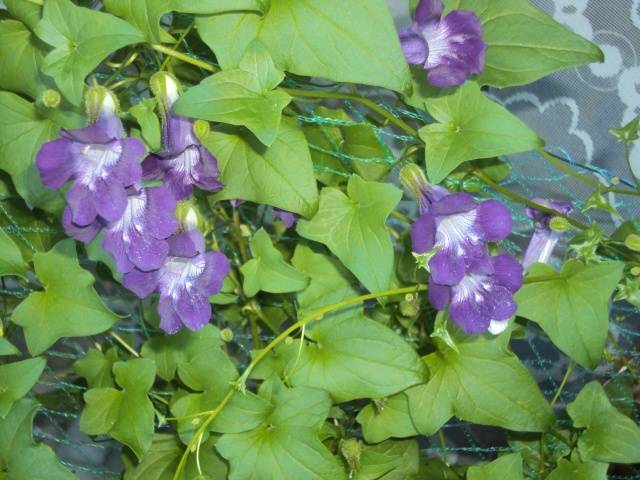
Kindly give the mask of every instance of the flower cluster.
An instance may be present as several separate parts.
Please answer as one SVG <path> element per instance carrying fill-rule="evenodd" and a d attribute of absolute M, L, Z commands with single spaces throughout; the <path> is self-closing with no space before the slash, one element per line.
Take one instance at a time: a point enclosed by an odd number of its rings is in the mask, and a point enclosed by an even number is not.
<path fill-rule="evenodd" d="M 414 164 L 403 168 L 400 176 L 403 183 L 417 199 L 421 214 L 412 227 L 411 235 L 414 253 L 427 255 L 430 274 L 429 285 L 429 298 L 435 308 L 443 310 L 448 307 L 452 320 L 468 333 L 480 333 L 488 330 L 495 334 L 504 330 L 510 317 L 515 314 L 517 308 L 512 295 L 521 287 L 523 280 L 523 268 L 515 259 L 505 254 L 491 256 L 487 243 L 501 241 L 510 234 L 512 229 L 511 215 L 503 204 L 494 200 L 479 202 L 466 193 L 451 193 L 441 187 L 429 185 L 421 169 Z"/>
<path fill-rule="evenodd" d="M 194 132 L 194 121 L 174 114 L 170 108 L 177 98 L 177 85 L 171 76 L 160 72 L 151 79 L 160 105 L 163 122 L 163 150 L 145 157 L 145 147 L 139 139 L 126 138 L 122 123 L 117 114 L 117 99 L 106 88 L 95 86 L 88 89 L 86 99 L 89 126 L 78 130 L 62 130 L 59 138 L 43 145 L 37 155 L 36 162 L 43 182 L 47 187 L 57 189 L 70 180 L 71 185 L 66 195 L 68 204 L 63 213 L 62 221 L 66 234 L 85 243 L 90 242 L 103 231 L 102 247 L 114 258 L 117 271 L 124 275 L 124 284 L 142 299 L 156 290 L 160 295 L 159 309 L 162 329 L 174 334 L 183 324 L 195 331 L 208 323 L 211 313 L 208 297 L 218 292 L 229 270 L 229 262 L 223 254 L 216 252 L 205 252 L 203 235 L 192 225 L 181 225 L 176 216 L 177 202 L 191 196 L 193 185 L 210 192 L 222 189 L 216 160 L 201 144 Z M 146 186 L 142 183 L 147 179 L 162 180 L 162 185 Z"/>
<path fill-rule="evenodd" d="M 408 63 L 422 66 L 427 72 L 428 81 L 435 87 L 446 88 L 461 85 L 473 74 L 480 74 L 484 68 L 487 45 L 484 41 L 480 19 L 474 12 L 455 10 L 442 17 L 444 7 L 441 0 L 421 0 L 416 8 L 413 21 L 410 26 L 400 32 L 401 45 Z"/>

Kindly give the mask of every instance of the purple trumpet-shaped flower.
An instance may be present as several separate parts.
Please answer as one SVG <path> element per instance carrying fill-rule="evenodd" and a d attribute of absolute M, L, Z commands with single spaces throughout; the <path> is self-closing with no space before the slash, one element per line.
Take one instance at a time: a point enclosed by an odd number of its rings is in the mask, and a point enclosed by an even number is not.
<path fill-rule="evenodd" d="M 73 222 L 68 208 L 63 215 L 63 224 L 67 234 L 86 243 L 91 241 L 102 228 L 106 232 L 101 245 L 115 259 L 117 272 L 126 273 L 135 268 L 144 271 L 148 271 L 160 268 L 164 263 L 169 252 L 168 238 L 175 232 L 179 225 L 175 216 L 176 200 L 167 188 L 161 186 L 149 188 L 129 187 L 126 206 L 121 218 L 113 222 L 108 222 L 98 219 L 86 226 L 79 226 Z"/>
<path fill-rule="evenodd" d="M 163 150 L 146 158 L 143 163 L 144 177 L 148 179 L 160 178 L 164 175 L 165 182 L 178 201 L 191 196 L 193 185 L 207 191 L 216 191 L 221 189 L 223 185 L 219 180 L 220 174 L 216 160 L 213 156 L 201 143 L 195 133 L 195 123 L 193 119 L 173 114 L 172 106 L 178 98 L 176 81 L 172 76 L 163 72 L 159 72 L 152 77 L 152 86 L 160 105 L 163 121 Z M 209 128 L 205 121 L 202 125 Z"/>
<path fill-rule="evenodd" d="M 287 229 L 288 229 L 295 225 L 299 218 L 295 213 L 284 210 L 279 209 L 274 207 L 273 210 L 274 215 L 281 220 Z"/>
<path fill-rule="evenodd" d="M 439 0 L 421 0 L 416 9 L 414 20 L 408 28 L 400 32 L 401 45 L 408 62 L 422 66 L 427 72 L 427 77 L 431 85 L 442 88 L 454 87 L 463 84 L 470 75 L 481 73 L 484 69 L 486 45 L 484 41 L 480 18 L 471 11 L 454 10 L 443 18 L 443 3 Z"/>
<path fill-rule="evenodd" d="M 74 181 L 66 196 L 69 206 L 69 214 L 74 224 L 80 226 L 90 225 L 99 217 L 109 222 L 119 220 L 127 205 L 126 188 L 141 180 L 142 170 L 139 161 L 145 151 L 143 143 L 136 138 L 126 138 L 121 121 L 116 114 L 116 101 L 110 92 L 102 87 L 91 87 L 87 94 L 87 109 L 92 123 L 87 127 L 75 130 L 61 130 L 59 139 L 43 144 L 36 157 L 36 162 L 43 184 L 50 188 L 59 189 L 69 180 Z"/>
<path fill-rule="evenodd" d="M 561 232 L 551 229 L 550 224 L 553 214 L 543 212 L 534 208 L 526 207 L 526 215 L 533 220 L 535 229 L 524 255 L 522 263 L 525 269 L 535 262 L 548 263 L 553 253 L 554 248 L 562 236 Z M 570 214 L 573 210 L 570 202 L 540 199 L 533 199 L 538 203 L 556 211 L 561 214 L 566 215 Z"/>
<path fill-rule="evenodd" d="M 464 277 L 466 268 L 469 263 L 487 256 L 486 243 L 502 240 L 511 233 L 512 225 L 511 215 L 505 205 L 493 199 L 478 203 L 469 194 L 457 193 L 447 195 L 429 204 L 422 215 L 413 224 L 411 234 L 414 253 L 423 253 L 433 249 L 438 249 L 428 262 L 432 280 L 438 284 L 452 286 L 458 284 Z"/>
<path fill-rule="evenodd" d="M 431 304 L 438 310 L 443 310 L 450 306 L 450 315 L 453 321 L 467 333 L 480 333 L 486 331 L 497 334 L 505 329 L 509 318 L 515 314 L 517 307 L 512 295 L 523 285 L 523 267 L 509 255 L 503 254 L 492 257 L 487 257 L 471 262 L 459 283 L 453 286 L 447 286 L 436 283 L 432 276 L 429 281 L 429 296 Z"/>
<path fill-rule="evenodd" d="M 142 299 L 156 291 L 160 294 L 159 307 L 160 327 L 168 333 L 172 334 L 177 332 L 183 324 L 191 330 L 198 330 L 208 323 L 212 313 L 209 297 L 219 292 L 230 268 L 229 262 L 225 255 L 219 252 L 205 252 L 204 240 L 200 232 L 195 230 L 174 235 L 168 241 L 170 248 L 169 255 L 162 266 L 157 271 L 145 272 L 135 269 L 124 275 L 123 284 Z"/>

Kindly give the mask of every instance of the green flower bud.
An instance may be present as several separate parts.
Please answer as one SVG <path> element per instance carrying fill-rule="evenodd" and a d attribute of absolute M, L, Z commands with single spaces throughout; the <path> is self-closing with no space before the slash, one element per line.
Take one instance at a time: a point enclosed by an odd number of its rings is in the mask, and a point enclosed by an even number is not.
<path fill-rule="evenodd" d="M 181 90 L 180 84 L 176 78 L 168 72 L 160 71 L 151 76 L 149 83 L 150 83 L 150 87 L 160 107 L 160 111 L 163 116 L 167 114 L 173 104 L 179 97 Z"/>
<path fill-rule="evenodd" d="M 550 221 L 549 225 L 552 230 L 559 232 L 566 232 L 571 230 L 574 228 L 571 224 L 566 218 L 558 216 L 554 216 Z"/>
<path fill-rule="evenodd" d="M 640 235 L 634 234 L 629 234 L 626 238 L 624 242 L 625 246 L 629 249 L 636 252 L 640 252 Z"/>
<path fill-rule="evenodd" d="M 631 274 L 634 276 L 640 276 L 640 267 L 636 267 L 638 266 L 631 268 Z"/>
<path fill-rule="evenodd" d="M 350 438 L 348 439 L 341 439 L 339 445 L 340 452 L 349 467 L 351 475 L 359 469 L 362 452 L 362 444 L 357 438 Z"/>
<path fill-rule="evenodd" d="M 178 202 L 175 213 L 178 220 L 183 230 L 198 230 L 202 232 L 205 232 L 207 226 L 205 217 L 200 211 L 197 204 L 191 199 Z"/>
<path fill-rule="evenodd" d="M 221 339 L 226 343 L 228 343 L 232 341 L 234 337 L 233 331 L 229 328 L 224 328 L 226 329 L 221 330 L 220 335 Z"/>
<path fill-rule="evenodd" d="M 418 295 L 409 294 L 405 296 L 405 299 L 400 302 L 399 307 L 400 312 L 402 316 L 407 317 L 415 317 L 420 311 L 421 301 Z"/>
<path fill-rule="evenodd" d="M 61 97 L 60 93 L 56 90 L 50 89 L 46 89 L 41 95 L 40 100 L 43 106 L 47 108 L 53 109 L 58 108 L 61 102 Z"/>
<path fill-rule="evenodd" d="M 116 114 L 119 110 L 119 103 L 117 98 L 111 91 L 104 87 L 99 85 L 94 85 L 87 88 L 85 95 L 85 104 L 86 114 L 90 123 L 94 123 L 99 117 L 101 112 L 106 112 Z"/>
<path fill-rule="evenodd" d="M 199 119 L 194 122 L 194 126 L 193 128 L 195 133 L 197 137 L 201 140 L 207 137 L 210 131 L 210 126 L 209 122 L 204 120 Z"/>
<path fill-rule="evenodd" d="M 420 202 L 423 197 L 429 188 L 429 184 L 423 170 L 418 165 L 411 163 L 402 168 L 399 174 L 399 178 L 405 190 L 419 202 Z"/>

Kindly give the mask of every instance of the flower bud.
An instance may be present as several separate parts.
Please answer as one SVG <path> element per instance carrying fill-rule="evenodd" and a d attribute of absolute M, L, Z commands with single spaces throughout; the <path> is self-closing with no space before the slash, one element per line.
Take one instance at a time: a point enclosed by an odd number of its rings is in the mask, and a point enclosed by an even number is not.
<path fill-rule="evenodd" d="M 206 220 L 193 200 L 190 199 L 178 202 L 175 213 L 177 218 L 180 223 L 182 229 L 186 231 L 194 230 L 198 230 L 205 233 L 206 227 Z"/>
<path fill-rule="evenodd" d="M 402 168 L 399 174 L 399 178 L 405 190 L 417 200 L 421 204 L 425 195 L 429 189 L 429 184 L 423 170 L 418 165 L 411 163 Z"/>
<path fill-rule="evenodd" d="M 638 266 L 631 268 L 631 274 L 634 276 L 640 276 L 640 267 L 636 267 Z"/>
<path fill-rule="evenodd" d="M 224 328 L 226 329 L 221 330 L 220 335 L 221 339 L 226 343 L 228 343 L 232 341 L 234 337 L 233 331 L 229 328 Z"/>
<path fill-rule="evenodd" d="M 40 95 L 40 101 L 43 106 L 47 108 L 53 109 L 58 108 L 61 102 L 61 97 L 60 93 L 56 90 L 51 89 L 47 89 Z"/>
<path fill-rule="evenodd" d="M 100 115 L 105 113 L 110 114 L 117 114 L 119 107 L 119 103 L 117 98 L 111 91 L 104 87 L 99 85 L 94 85 L 87 88 L 85 95 L 85 105 L 86 113 L 90 123 L 96 122 Z"/>
<path fill-rule="evenodd" d="M 208 135 L 210 131 L 210 126 L 209 122 L 204 120 L 199 119 L 194 122 L 193 129 L 197 137 L 201 140 L 205 139 Z"/>
<path fill-rule="evenodd" d="M 552 230 L 560 233 L 570 231 L 573 227 L 569 221 L 565 217 L 555 216 L 550 220 L 549 226 Z"/>
<path fill-rule="evenodd" d="M 399 303 L 399 309 L 402 316 L 407 317 L 415 317 L 420 311 L 421 301 L 418 295 L 409 294 Z"/>
<path fill-rule="evenodd" d="M 154 74 L 150 79 L 150 87 L 161 108 L 161 112 L 164 114 L 168 113 L 174 102 L 178 99 L 180 91 L 180 86 L 176 78 L 168 72 L 161 71 Z"/>
<path fill-rule="evenodd" d="M 350 438 L 346 439 L 342 439 L 339 444 L 340 452 L 349 467 L 351 475 L 359 469 L 362 452 L 362 444 L 358 439 L 354 438 Z"/>
<path fill-rule="evenodd" d="M 625 246 L 629 249 L 636 252 L 640 252 L 640 235 L 634 234 L 629 234 L 626 238 L 624 242 Z"/>

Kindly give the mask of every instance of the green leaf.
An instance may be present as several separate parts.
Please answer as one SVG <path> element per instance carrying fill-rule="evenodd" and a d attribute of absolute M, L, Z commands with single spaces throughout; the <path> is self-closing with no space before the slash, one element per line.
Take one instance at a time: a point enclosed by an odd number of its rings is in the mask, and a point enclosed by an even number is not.
<path fill-rule="evenodd" d="M 247 296 L 252 297 L 259 291 L 274 293 L 282 293 L 299 291 L 306 288 L 309 281 L 306 275 L 298 271 L 284 260 L 281 252 L 275 248 L 267 232 L 262 227 L 254 235 L 250 242 L 250 246 L 253 258 L 243 265 L 240 269 L 244 278 L 243 289 Z"/>
<path fill-rule="evenodd" d="M 302 237 L 325 244 L 370 292 L 386 290 L 390 284 L 394 258 L 393 246 L 385 226 L 386 219 L 402 197 L 402 192 L 391 184 L 367 182 L 355 175 L 350 178 L 347 190 L 348 196 L 336 188 L 327 187 L 322 190 L 319 209 L 315 216 L 309 221 L 301 220 L 297 225 L 297 231 Z"/>
<path fill-rule="evenodd" d="M 138 465 L 125 471 L 124 480 L 172 480 L 184 450 L 173 434 L 154 434 L 152 446 Z M 198 454 L 198 464 L 196 465 L 195 455 L 189 455 L 182 478 L 189 479 L 210 478 L 214 480 L 221 480 L 227 477 L 227 467 L 223 460 L 216 454 L 212 440 L 201 443 Z M 203 476 L 198 476 L 198 465 L 201 469 Z"/>
<path fill-rule="evenodd" d="M 43 45 L 22 22 L 11 20 L 0 21 L 0 63 L 3 67 L 3 74 L 0 78 L 0 89 L 27 95 L 35 99 L 44 87 L 42 78 L 39 70 L 44 54 Z"/>
<path fill-rule="evenodd" d="M 39 355 L 62 337 L 76 337 L 94 335 L 107 330 L 118 320 L 118 316 L 108 309 L 92 287 L 94 280 L 93 275 L 80 267 L 76 256 L 74 240 L 67 239 L 60 242 L 47 253 L 35 253 L 34 258 L 35 271 L 41 283 L 45 286 L 45 290 L 32 292 L 14 311 L 11 318 L 13 322 L 23 327 L 27 346 L 32 355 Z"/>
<path fill-rule="evenodd" d="M 4 230 L 0 229 L 0 277 L 8 275 L 14 275 L 25 276 L 28 270 L 27 271 L 22 254 L 19 248 L 8 234 Z"/>
<path fill-rule="evenodd" d="M 387 398 L 379 399 L 365 406 L 357 415 L 356 420 L 361 424 L 364 438 L 369 443 L 379 443 L 392 437 L 397 438 L 402 438 L 416 436 L 418 433 L 413 423 L 409 410 L 408 397 L 402 392 Z"/>
<path fill-rule="evenodd" d="M 391 440 L 373 446 L 366 445 L 363 449 L 358 468 L 353 477 L 354 480 L 404 480 L 411 479 L 418 473 L 419 467 L 419 450 L 417 441 L 413 439 L 411 440 L 395 441 Z M 431 479 L 431 477 L 423 477 Z"/>
<path fill-rule="evenodd" d="M 42 444 L 38 445 L 33 441 L 32 434 L 33 419 L 39 406 L 37 402 L 31 399 L 22 399 L 15 403 L 4 419 L 0 419 L 0 475 L 8 480 L 72 480 L 76 478 L 59 463 L 53 451 L 47 446 Z"/>
<path fill-rule="evenodd" d="M 252 13 L 237 13 L 198 18 L 196 25 L 201 38 L 215 53 L 218 60 L 224 69 L 236 67 L 247 45 L 255 38 L 259 38 L 269 50 L 278 68 L 295 74 L 322 77 L 336 81 L 374 85 L 398 91 L 407 90 L 410 80 L 408 67 L 401 49 L 394 23 L 384 0 L 324 0 L 321 8 L 312 0 L 272 0 L 264 16 Z"/>
<path fill-rule="evenodd" d="M 152 98 L 149 98 L 131 107 L 129 111 L 140 125 L 143 139 L 148 146 L 150 151 L 157 151 L 161 149 L 161 133 L 160 122 L 155 112 L 156 104 L 156 100 Z"/>
<path fill-rule="evenodd" d="M 433 183 L 439 183 L 457 167 L 467 161 L 486 158 L 532 150 L 544 144 L 540 137 L 520 120 L 503 107 L 486 97 L 475 82 L 466 82 L 462 87 L 441 96 L 426 99 L 425 107 L 438 123 L 429 124 L 419 129 L 419 135 L 425 142 L 425 157 L 428 176 Z"/>
<path fill-rule="evenodd" d="M 518 453 L 514 453 L 501 456 L 496 460 L 483 465 L 472 465 L 467 472 L 467 480 L 523 480 L 523 463 L 522 456 Z"/>
<path fill-rule="evenodd" d="M 5 5 L 11 16 L 19 20 L 31 29 L 33 29 L 40 19 L 42 14 L 42 6 L 38 5 L 27 0 L 4 0 L 3 2 Z"/>
<path fill-rule="evenodd" d="M 160 26 L 160 20 L 163 15 L 171 10 L 171 0 L 104 0 L 105 9 L 109 12 L 125 19 L 139 30 L 144 33 L 146 40 L 150 43 L 159 43 L 169 35 Z"/>
<path fill-rule="evenodd" d="M 459 9 L 475 11 L 480 17 L 484 34 L 484 39 L 488 45 L 485 68 L 478 81 L 482 84 L 501 88 L 531 83 L 551 73 L 556 71 L 603 60 L 603 54 L 597 46 L 569 30 L 542 11 L 534 7 L 526 0 L 445 0 L 448 9 Z"/>
<path fill-rule="evenodd" d="M 113 365 L 113 372 L 117 383 L 123 390 L 118 390 L 114 388 L 94 388 L 85 392 L 84 397 L 86 404 L 80 419 L 80 430 L 88 435 L 108 434 L 120 442 L 130 447 L 140 460 L 151 446 L 154 430 L 154 408 L 147 395 L 155 380 L 156 369 L 154 363 L 148 359 L 140 358 L 125 362 L 118 362 Z"/>
<path fill-rule="evenodd" d="M 310 281 L 308 287 L 297 295 L 298 305 L 298 317 L 302 318 L 323 307 L 337 303 L 344 300 L 358 296 L 360 292 L 356 289 L 355 280 L 345 268 L 335 259 L 327 255 L 314 252 L 311 248 L 300 243 L 296 248 L 292 260 L 293 266 L 300 272 L 309 277 Z M 328 314 L 332 317 L 348 317 L 363 310 L 359 305 L 351 308 Z"/>
<path fill-rule="evenodd" d="M 308 480 L 345 479 L 345 474 L 343 468 L 331 453 L 318 439 L 317 435 L 331 408 L 331 401 L 327 393 L 320 390 L 304 387 L 288 389 L 278 380 L 273 379 L 263 383 L 258 394 L 266 401 L 272 403 L 273 407 L 263 422 L 255 429 L 241 433 L 230 433 L 222 436 L 216 446 L 219 452 L 230 464 L 229 480 L 240 480 L 257 477 L 258 471 L 261 478 Z"/>
<path fill-rule="evenodd" d="M 112 52 L 125 46 L 144 41 L 144 35 L 130 24 L 111 15 L 91 9 L 76 6 L 69 0 L 47 0 L 44 6 L 42 18 L 35 29 L 35 33 L 45 42 L 55 48 L 44 59 L 42 71 L 53 78 L 65 97 L 74 105 L 78 105 L 82 102 L 85 78 L 90 73 Z"/>
<path fill-rule="evenodd" d="M 19 354 L 20 352 L 10 341 L 3 337 L 0 337 L 0 356 L 6 356 Z"/>
<path fill-rule="evenodd" d="M 42 183 L 35 165 L 35 156 L 41 145 L 55 137 L 59 129 L 52 121 L 40 118 L 33 104 L 12 93 L 6 92 L 0 92 L 0 168 L 9 174 L 18 193 L 32 207 L 40 207 L 46 210 L 54 212 L 62 207 L 63 203 L 62 197 L 59 192 L 45 188 Z"/>
<path fill-rule="evenodd" d="M 557 347 L 582 366 L 592 369 L 598 365 L 603 352 L 608 331 L 609 317 L 608 302 L 622 275 L 624 264 L 616 262 L 585 265 L 575 259 L 566 262 L 560 272 L 545 264 L 533 264 L 528 271 L 527 282 L 514 298 L 519 306 L 517 314 L 538 323 Z"/>
<path fill-rule="evenodd" d="M 619 412 L 610 402 L 602 385 L 596 381 L 592 381 L 584 387 L 575 400 L 567 406 L 567 411 L 576 428 L 586 428 L 578 440 L 578 447 L 581 459 L 585 461 L 592 461 L 616 463 L 640 463 L 640 427 L 630 418 Z"/>
<path fill-rule="evenodd" d="M 381 180 L 387 175 L 395 161 L 395 157 L 390 152 L 388 148 L 378 137 L 378 135 L 371 124 L 355 124 L 341 127 L 344 140 L 342 151 L 350 158 L 350 162 L 357 174 L 367 181 L 376 181 Z"/>
<path fill-rule="evenodd" d="M 199 0 L 195 2 L 192 0 L 172 0 L 172 9 L 179 12 L 202 14 L 215 14 L 229 12 L 251 11 L 262 12 L 263 10 L 262 0 Z"/>
<path fill-rule="evenodd" d="M 225 71 L 209 76 L 198 85 L 189 89 L 174 105 L 175 112 L 185 116 L 247 127 L 264 145 L 271 146 L 277 137 L 283 110 L 291 101 L 291 97 L 286 93 L 275 89 L 284 78 L 284 73 L 276 68 L 268 52 L 262 43 L 256 40 L 249 45 L 237 68 Z"/>
<path fill-rule="evenodd" d="M 505 428 L 510 430 L 540 432 L 546 430 L 553 421 L 552 411 L 527 369 L 507 347 L 504 334 L 496 338 L 470 337 L 465 341 L 456 341 L 460 354 L 448 349 L 428 355 L 424 359 L 432 376 L 428 383 L 407 390 L 411 415 L 419 432 L 425 435 L 432 435 L 453 416 L 466 421 Z"/>
<path fill-rule="evenodd" d="M 114 347 L 109 349 L 104 353 L 98 349 L 90 348 L 83 358 L 74 363 L 73 368 L 77 374 L 86 379 L 89 388 L 101 388 L 114 386 L 112 374 L 113 365 L 119 360 L 117 351 Z"/>
<path fill-rule="evenodd" d="M 0 418 L 6 416 L 15 401 L 21 398 L 27 394 L 35 384 L 42 373 L 46 365 L 46 360 L 43 358 L 35 358 L 6 364 L 0 366 Z"/>
<path fill-rule="evenodd" d="M 610 130 L 610 133 L 621 142 L 625 144 L 631 144 L 640 138 L 640 115 L 638 115 L 624 126 L 618 129 L 614 129 Z"/>
<path fill-rule="evenodd" d="M 333 318 L 323 319 L 308 330 L 305 335 L 312 341 L 302 348 L 298 357 L 298 348 L 294 349 L 295 355 L 285 369 L 287 379 L 293 385 L 308 386 L 322 389 L 328 392 L 337 403 L 363 398 L 380 398 L 391 395 L 424 381 L 427 376 L 424 364 L 410 345 L 390 329 L 361 315 L 349 319 Z"/>
<path fill-rule="evenodd" d="M 568 461 L 564 459 L 560 459 L 557 468 L 552 471 L 546 478 L 546 480 L 607 480 L 607 475 L 608 465 L 601 463 L 581 463 L 577 460 Z"/>
<path fill-rule="evenodd" d="M 317 210 L 317 188 L 310 156 L 306 140 L 293 121 L 283 118 L 276 140 L 270 147 L 266 147 L 249 135 L 226 130 L 211 132 L 203 142 L 217 158 L 221 173 L 221 180 L 225 186 L 223 190 L 211 197 L 216 200 L 240 199 L 269 205 L 305 216 L 311 216 Z"/>

